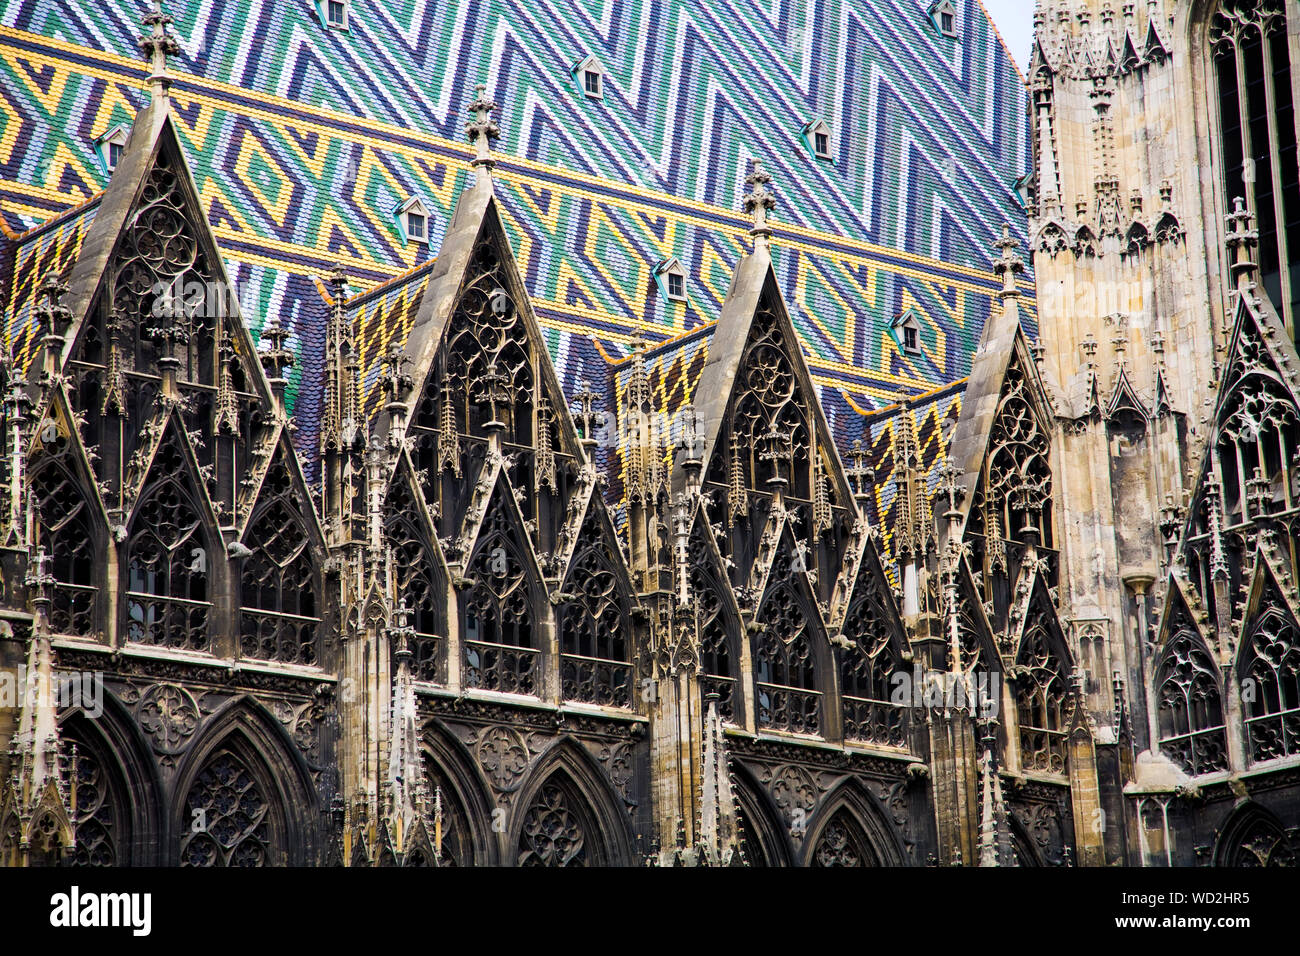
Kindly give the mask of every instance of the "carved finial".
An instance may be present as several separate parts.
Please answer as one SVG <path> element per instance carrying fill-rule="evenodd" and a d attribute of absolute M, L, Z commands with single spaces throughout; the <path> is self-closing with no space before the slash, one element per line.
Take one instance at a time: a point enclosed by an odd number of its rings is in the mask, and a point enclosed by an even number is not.
<path fill-rule="evenodd" d="M 167 29 L 173 22 L 173 17 L 163 12 L 161 0 L 153 0 L 150 12 L 143 18 L 142 24 L 151 31 L 139 39 L 138 46 L 143 56 L 150 63 L 151 71 L 147 81 L 153 96 L 163 98 L 167 96 L 172 80 L 168 72 L 168 57 L 180 54 L 180 45 Z"/>
<path fill-rule="evenodd" d="M 415 627 L 410 624 L 409 620 L 411 612 L 406 602 L 406 597 L 402 596 L 397 607 L 394 611 L 392 622 L 387 629 L 388 636 L 392 642 L 394 657 L 399 666 L 403 663 L 409 664 L 413 658 L 412 642 L 416 633 Z"/>
<path fill-rule="evenodd" d="M 1254 260 L 1254 252 L 1258 242 L 1259 235 L 1254 226 L 1254 217 L 1241 196 L 1234 198 L 1234 211 L 1226 217 L 1228 232 L 1225 244 L 1232 257 L 1231 269 L 1235 279 L 1238 291 L 1244 291 L 1254 285 L 1254 279 L 1257 266 Z"/>
<path fill-rule="evenodd" d="M 774 420 L 759 438 L 761 459 L 771 463 L 771 474 L 766 481 L 770 488 L 783 488 L 787 482 L 786 471 L 789 466 L 792 452 L 790 431 L 779 427 Z"/>
<path fill-rule="evenodd" d="M 40 284 L 36 306 L 37 326 L 45 328 L 41 343 L 45 350 L 45 374 L 54 375 L 61 363 L 63 349 L 65 342 L 64 335 L 72 321 L 72 311 L 60 301 L 69 288 L 58 274 L 51 272 L 46 275 Z"/>
<path fill-rule="evenodd" d="M 965 486 L 960 483 L 962 473 L 952 456 L 945 456 L 939 472 L 939 483 L 936 495 L 948 501 L 951 509 L 956 510 L 965 498 L 967 490 Z"/>
<path fill-rule="evenodd" d="M 703 467 L 703 456 L 705 440 L 700 432 L 697 414 L 694 405 L 689 403 L 681 408 L 682 433 L 677 447 L 681 449 L 683 466 L 688 472 L 698 473 Z"/>
<path fill-rule="evenodd" d="M 282 394 L 285 383 L 285 373 L 295 364 L 295 355 L 285 347 L 290 334 L 280 323 L 278 316 L 273 316 L 264 327 L 261 333 L 259 344 L 265 343 L 267 347 L 259 351 L 259 359 L 273 389 Z"/>
<path fill-rule="evenodd" d="M 580 381 L 578 390 L 574 396 L 577 403 L 577 408 L 573 415 L 582 444 L 587 449 L 588 453 L 599 443 L 594 434 L 598 428 L 597 421 L 600 417 L 594 409 L 598 394 L 592 390 L 589 382 L 585 379 Z"/>
<path fill-rule="evenodd" d="M 414 379 L 405 369 L 412 361 L 404 353 L 402 346 L 396 342 L 392 342 L 381 361 L 383 369 L 381 377 L 381 381 L 390 405 L 403 402 L 415 385 Z"/>
<path fill-rule="evenodd" d="M 337 262 L 326 278 L 330 288 L 331 298 L 336 306 L 340 306 L 346 302 L 349 282 L 349 277 L 343 262 Z"/>
<path fill-rule="evenodd" d="M 743 208 L 753 218 L 749 234 L 754 238 L 756 250 L 760 245 L 768 247 L 772 233 L 767 214 L 776 206 L 775 194 L 767 187 L 772 178 L 763 167 L 761 160 L 754 159 L 751 173 L 744 180 L 745 184 L 750 187 L 743 197 Z"/>
<path fill-rule="evenodd" d="M 492 359 L 477 384 L 478 388 L 475 394 L 471 396 L 476 403 L 487 408 L 488 419 L 483 426 L 488 433 L 498 433 L 506 429 L 506 423 L 500 420 L 500 413 L 504 408 L 508 408 L 512 397 L 510 387 L 512 383 L 510 375 L 499 367 L 495 359 Z"/>
<path fill-rule="evenodd" d="M 1019 241 L 1012 236 L 1009 224 L 1004 224 L 1001 238 L 994 245 L 1001 255 L 993 261 L 994 274 L 1002 279 L 1003 287 L 998 293 L 999 299 L 1004 300 L 1018 297 L 1020 293 L 1016 286 L 1017 276 L 1024 271 L 1024 261 L 1017 251 L 1020 245 Z"/>
<path fill-rule="evenodd" d="M 465 126 L 468 139 L 476 148 L 475 158 L 471 162 L 472 167 L 482 169 L 489 177 L 495 162 L 491 153 L 491 143 L 500 137 L 500 128 L 490 115 L 497 109 L 497 104 L 486 96 L 484 83 L 476 86 L 476 98 L 469 104 L 468 110 L 474 119 Z"/>
<path fill-rule="evenodd" d="M 855 440 L 851 448 L 850 455 L 851 465 L 847 471 L 848 476 L 854 485 L 855 496 L 860 502 L 869 499 L 871 492 L 871 487 L 874 482 L 874 470 L 867 465 L 868 453 L 860 438 Z"/>

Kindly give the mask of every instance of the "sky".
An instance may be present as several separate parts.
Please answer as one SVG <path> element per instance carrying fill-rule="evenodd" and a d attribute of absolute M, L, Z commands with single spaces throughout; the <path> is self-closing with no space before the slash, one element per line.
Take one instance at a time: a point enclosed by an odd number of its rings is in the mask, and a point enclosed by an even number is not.
<path fill-rule="evenodd" d="M 1032 41 L 1032 27 L 1033 0 L 981 0 L 1022 71 L 1027 69 L 1030 49 Z"/>

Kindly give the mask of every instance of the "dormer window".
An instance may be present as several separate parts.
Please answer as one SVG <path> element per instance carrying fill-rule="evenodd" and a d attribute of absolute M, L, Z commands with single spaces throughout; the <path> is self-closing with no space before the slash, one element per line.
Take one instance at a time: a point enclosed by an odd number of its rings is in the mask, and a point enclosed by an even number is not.
<path fill-rule="evenodd" d="M 594 56 L 587 56 L 578 62 L 572 69 L 580 84 L 583 94 L 590 99 L 603 99 L 604 88 L 603 86 L 604 72 L 603 68 Z"/>
<path fill-rule="evenodd" d="M 920 355 L 922 351 L 920 339 L 920 320 L 913 309 L 909 308 L 896 318 L 892 324 L 894 325 L 902 352 L 907 355 Z"/>
<path fill-rule="evenodd" d="M 951 0 L 941 0 L 931 8 L 931 14 L 935 24 L 944 36 L 952 38 L 957 38 L 957 11 Z"/>
<path fill-rule="evenodd" d="M 687 302 L 686 289 L 686 272 L 678 259 L 674 257 L 662 261 L 655 266 L 655 277 L 660 286 L 662 293 L 667 300 L 677 302 Z"/>
<path fill-rule="evenodd" d="M 119 125 L 112 129 L 97 141 L 97 146 L 101 161 L 107 171 L 111 173 L 115 170 L 121 159 L 129 135 L 126 127 Z"/>
<path fill-rule="evenodd" d="M 809 148 L 818 159 L 833 160 L 831 136 L 831 129 L 827 123 L 819 119 L 807 124 L 802 131 Z"/>
<path fill-rule="evenodd" d="M 325 0 L 322 4 L 325 23 L 328 28 L 343 30 L 348 30 L 349 0 Z"/>
<path fill-rule="evenodd" d="M 417 197 L 411 197 L 398 208 L 397 213 L 400 228 L 406 242 L 427 245 L 429 240 L 429 211 L 426 205 Z"/>

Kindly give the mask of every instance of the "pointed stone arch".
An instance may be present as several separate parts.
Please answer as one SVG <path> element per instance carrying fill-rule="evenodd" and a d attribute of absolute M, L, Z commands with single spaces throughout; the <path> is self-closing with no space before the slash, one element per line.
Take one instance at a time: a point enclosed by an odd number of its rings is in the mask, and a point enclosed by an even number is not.
<path fill-rule="evenodd" d="M 412 640 L 412 675 L 415 680 L 444 684 L 448 681 L 449 613 L 450 577 L 423 494 L 411 470 L 408 459 L 403 454 L 387 486 L 384 503 L 384 534 L 391 554 L 398 604 L 405 602 L 415 634 Z"/>
<path fill-rule="evenodd" d="M 82 637 L 102 635 L 111 604 L 107 591 L 111 565 L 116 563 L 115 549 L 111 548 L 103 508 L 76 424 L 60 388 L 39 426 L 27 468 L 29 492 L 35 505 L 36 543 L 50 556 L 50 570 L 55 579 L 50 615 L 52 633 Z"/>
<path fill-rule="evenodd" d="M 465 687 L 541 696 L 544 690 L 545 613 L 550 601 L 508 480 L 500 474 L 491 493 L 465 565 L 465 586 L 459 595 Z"/>
<path fill-rule="evenodd" d="M 310 509 L 305 512 L 300 502 L 310 501 L 292 469 L 291 450 L 278 445 L 263 477 L 256 504 L 250 509 L 241 544 L 251 551 L 239 561 L 240 653 L 243 657 L 294 664 L 317 665 L 321 660 L 323 586 L 319 558 L 324 552 L 324 542 Z"/>
<path fill-rule="evenodd" d="M 746 716 L 746 697 L 742 683 L 743 635 L 745 631 L 736 598 L 727 576 L 705 512 L 701 509 L 697 512 L 688 541 L 689 555 L 689 576 L 701 670 L 700 683 L 702 695 L 715 693 L 719 695 L 718 712 L 725 722 L 744 725 Z"/>
<path fill-rule="evenodd" d="M 632 706 L 632 662 L 635 638 L 631 616 L 632 587 L 611 522 L 597 493 L 592 492 L 560 593 L 574 596 L 557 605 L 556 622 L 559 643 L 561 694 L 563 699 L 626 708 Z"/>
<path fill-rule="evenodd" d="M 156 764 L 136 722 L 115 694 L 105 688 L 101 712 L 93 716 L 80 707 L 60 714 L 60 736 L 77 751 L 76 777 L 78 790 L 76 818 L 77 829 L 74 861 L 76 865 L 105 866 L 159 865 L 158 853 L 165 828 L 160 797 L 162 786 Z"/>
<path fill-rule="evenodd" d="M 1300 867 L 1300 836 L 1293 830 L 1287 831 L 1275 815 L 1257 802 L 1248 801 L 1238 805 L 1218 831 L 1213 854 L 1214 865 L 1225 867 Z"/>
<path fill-rule="evenodd" d="M 253 698 L 246 695 L 229 703 L 209 724 L 202 737 L 193 744 L 176 772 L 169 818 L 171 859 L 188 866 L 245 866 L 308 865 L 317 863 L 320 823 L 319 800 L 311 772 L 283 727 Z"/>
<path fill-rule="evenodd" d="M 1253 763 L 1292 756 L 1300 752 L 1300 624 L 1269 560 L 1261 552 L 1257 557 L 1255 575 L 1247 599 L 1245 620 L 1237 650 L 1236 673 L 1241 690 L 1245 743 L 1249 760 Z"/>
<path fill-rule="evenodd" d="M 491 866 L 500 864 L 500 843 L 494 828 L 495 803 L 490 799 L 487 785 L 464 744 L 438 721 L 432 719 L 423 726 L 422 749 L 430 799 L 439 788 L 442 792 L 444 818 L 440 865 Z"/>
<path fill-rule="evenodd" d="M 762 728 L 819 736 L 833 736 L 840 719 L 827 705 L 836 699 L 833 657 L 822 618 L 807 582 L 804 550 L 797 548 L 788 527 L 783 530 L 766 576 L 766 584 L 755 618 L 760 628 L 752 637 L 752 653 L 756 724 Z"/>
<path fill-rule="evenodd" d="M 1162 632 L 1161 651 L 1156 663 L 1153 693 L 1156 699 L 1157 729 L 1160 750 L 1189 774 L 1195 775 L 1228 769 L 1228 757 L 1222 682 L 1210 645 L 1188 606 L 1186 598 L 1176 578 L 1171 578 Z"/>
<path fill-rule="evenodd" d="M 889 817 L 880 806 L 878 801 L 857 778 L 846 777 L 826 794 L 816 815 L 808 824 L 802 851 L 802 865 L 813 867 L 856 867 L 903 866 L 907 864 L 906 853 L 900 836 L 888 821 Z"/>
<path fill-rule="evenodd" d="M 202 651 L 214 650 L 215 602 L 225 583 L 225 556 L 210 505 L 198 486 L 192 459 L 173 418 L 162 426 L 162 434 L 127 528 L 125 548 L 125 597 L 123 603 L 123 635 L 125 642 Z"/>
<path fill-rule="evenodd" d="M 760 785 L 750 770 L 741 762 L 733 761 L 732 768 L 742 851 L 747 865 L 753 867 L 787 867 L 793 865 L 794 856 L 789 835 L 789 829 L 782 821 L 765 788 Z"/>
<path fill-rule="evenodd" d="M 635 841 L 624 802 L 600 766 L 585 749 L 566 735 L 550 747 L 538 760 L 521 789 L 513 808 L 508 845 L 513 853 L 513 866 L 623 866 L 636 864 Z"/>
<path fill-rule="evenodd" d="M 1007 817 L 1011 834 L 1013 848 L 1016 855 L 1016 865 L 1022 867 L 1040 867 L 1044 865 L 1041 855 L 1016 814 L 1008 814 Z"/>
<path fill-rule="evenodd" d="M 906 634 L 874 542 L 869 540 L 864 544 L 838 636 L 851 645 L 840 644 L 835 653 L 839 668 L 839 686 L 844 739 L 900 747 L 908 746 L 909 707 L 893 703 L 894 675 L 902 671 L 910 654 Z"/>
<path fill-rule="evenodd" d="M 1030 771 L 1058 774 L 1066 773 L 1069 749 L 1068 738 L 1080 702 L 1071 683 L 1073 668 L 1072 655 L 1042 578 L 1036 574 L 1028 602 L 1024 610 L 1015 662 L 1015 694 L 1021 766 Z"/>

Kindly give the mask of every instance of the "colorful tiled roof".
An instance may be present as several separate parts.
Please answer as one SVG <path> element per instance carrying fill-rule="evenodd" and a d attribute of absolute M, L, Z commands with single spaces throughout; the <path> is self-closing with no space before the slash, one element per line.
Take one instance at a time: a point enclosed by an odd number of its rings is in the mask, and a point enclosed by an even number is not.
<path fill-rule="evenodd" d="M 34 316 L 38 290 L 43 279 L 50 274 L 65 275 L 79 255 L 82 244 L 99 205 L 98 196 L 53 218 L 46 223 L 22 234 L 6 235 L 13 248 L 8 284 L 4 291 L 4 314 L 7 319 L 4 346 L 14 357 L 19 367 L 26 368 L 39 342 L 39 337 L 44 330 L 36 328 Z"/>
<path fill-rule="evenodd" d="M 897 403 L 859 418 L 859 433 L 851 438 L 843 429 L 836 434 L 847 467 L 852 463 L 843 452 L 859 439 L 866 454 L 864 464 L 875 472 L 875 480 L 872 497 L 868 503 L 868 520 L 882 531 L 881 554 L 886 561 L 891 561 L 895 554 L 893 536 L 898 516 L 899 498 L 898 477 L 895 473 L 895 450 L 899 429 L 909 425 L 913 429 L 921 470 L 926 476 L 927 492 L 932 495 L 937 485 L 939 469 L 949 449 L 952 433 L 960 416 L 966 381 L 962 381 L 910 398 L 906 407 Z"/>
<path fill-rule="evenodd" d="M 637 334 L 653 343 L 704 343 L 747 245 L 747 219 L 735 209 L 750 156 L 762 155 L 778 186 L 775 267 L 835 434 L 853 431 L 860 413 L 962 378 L 996 296 L 986 246 L 1003 221 L 1021 221 L 1011 183 L 1025 165 L 1024 87 L 977 3 L 962 5 L 961 43 L 942 37 L 913 0 L 841 0 L 801 14 L 740 1 L 616 3 L 595 16 L 581 4 L 356 2 L 347 34 L 324 29 L 310 0 L 268 4 L 247 0 L 168 2 L 184 52 L 174 62 L 173 110 L 201 197 L 255 335 L 267 315 L 278 315 L 298 356 L 288 394 L 310 470 L 320 412 L 326 303 L 318 279 L 341 260 L 362 289 L 383 285 L 382 292 L 349 300 L 361 321 L 367 389 L 388 342 L 406 335 L 426 272 L 469 174 L 460 129 L 468 85 L 489 78 L 504 132 L 496 180 L 507 228 L 564 390 L 571 395 L 583 378 L 617 396 L 616 366 Z M 107 180 L 95 139 L 135 116 L 145 70 L 134 53 L 143 5 L 17 0 L 0 11 L 0 81 L 10 93 L 0 104 L 0 221 L 16 233 L 96 193 Z M 587 101 L 567 71 L 583 52 L 594 53 L 608 74 L 604 101 Z M 430 209 L 429 246 L 404 243 L 396 207 L 413 195 Z M 688 303 L 662 298 L 651 269 L 672 255 L 688 269 Z M 814 116 L 839 129 L 833 163 L 813 158 L 799 131 Z M 903 353 L 890 320 L 910 307 L 922 321 L 920 357 Z"/>

